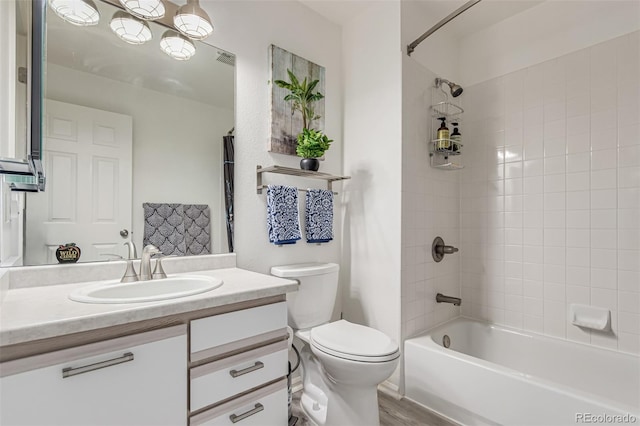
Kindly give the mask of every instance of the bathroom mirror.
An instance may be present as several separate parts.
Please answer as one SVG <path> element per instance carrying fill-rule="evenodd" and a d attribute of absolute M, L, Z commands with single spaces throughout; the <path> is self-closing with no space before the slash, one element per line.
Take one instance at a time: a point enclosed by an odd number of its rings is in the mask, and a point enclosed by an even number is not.
<path fill-rule="evenodd" d="M 0 122 L 0 174 L 31 176 L 32 179 L 25 178 L 9 179 L 9 181 L 31 190 L 43 188 L 44 182 L 41 165 L 41 131 L 42 79 L 42 61 L 44 37 L 44 23 L 45 0 L 31 1 L 3 1 L 0 5 L 0 50 L 2 54 L 0 65 L 3 77 L 0 83 L 0 108 L 3 112 Z"/>
<path fill-rule="evenodd" d="M 122 9 L 111 2 L 96 1 L 100 22 L 90 26 L 76 26 L 64 20 L 53 11 L 49 1 L 46 13 L 46 62 L 43 123 L 43 164 L 47 178 L 46 191 L 27 194 L 24 216 L 24 265 L 58 263 L 56 252 L 60 245 L 74 243 L 81 250 L 80 261 L 105 261 L 130 254 L 124 244 L 132 240 L 141 254 L 145 224 L 143 203 L 161 204 L 148 210 L 156 219 L 161 216 L 174 227 L 170 231 L 155 224 L 154 232 L 161 232 L 168 242 L 187 232 L 186 206 L 199 206 L 198 215 L 190 221 L 205 228 L 208 208 L 210 253 L 227 253 L 232 243 L 228 238 L 226 215 L 232 213 L 232 206 L 225 206 L 225 187 L 233 187 L 233 168 L 225 174 L 224 165 L 225 142 L 233 143 L 231 135 L 234 125 L 235 56 L 204 42 L 194 42 L 195 54 L 188 60 L 177 60 L 162 52 L 160 44 L 167 27 L 155 22 L 147 22 L 152 40 L 136 45 L 125 43 L 110 27 L 112 20 L 123 15 Z M 184 225 L 175 224 L 184 214 Z"/>

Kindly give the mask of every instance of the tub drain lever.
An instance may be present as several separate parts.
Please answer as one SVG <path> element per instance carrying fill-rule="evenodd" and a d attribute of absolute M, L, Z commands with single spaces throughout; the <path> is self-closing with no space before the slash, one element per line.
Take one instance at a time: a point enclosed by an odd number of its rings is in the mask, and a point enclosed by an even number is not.
<path fill-rule="evenodd" d="M 432 246 L 432 255 L 435 262 L 439 262 L 443 259 L 445 254 L 452 254 L 458 252 L 458 248 L 451 246 L 445 245 L 444 240 L 439 236 L 434 239 Z"/>

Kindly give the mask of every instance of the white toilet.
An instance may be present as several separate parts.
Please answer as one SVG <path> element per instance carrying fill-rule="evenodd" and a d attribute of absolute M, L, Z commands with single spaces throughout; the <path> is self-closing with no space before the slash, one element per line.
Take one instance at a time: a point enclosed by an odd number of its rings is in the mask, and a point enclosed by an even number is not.
<path fill-rule="evenodd" d="M 298 280 L 300 284 L 298 291 L 287 295 L 289 324 L 295 331 L 295 335 L 305 343 L 301 353 L 303 381 L 302 408 L 312 421 L 321 426 L 350 426 L 379 426 L 377 394 L 377 385 L 391 376 L 398 364 L 400 353 L 398 345 L 381 331 L 342 320 L 330 323 L 338 286 L 339 265 L 331 263 L 307 263 L 272 267 L 271 275 Z"/>

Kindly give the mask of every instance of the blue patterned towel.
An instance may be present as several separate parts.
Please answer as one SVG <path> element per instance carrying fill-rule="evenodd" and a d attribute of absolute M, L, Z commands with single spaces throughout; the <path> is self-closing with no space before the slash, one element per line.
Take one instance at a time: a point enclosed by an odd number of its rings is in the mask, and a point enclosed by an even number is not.
<path fill-rule="evenodd" d="M 333 238 L 333 192 L 329 190 L 309 189 L 306 194 L 306 224 L 305 228 L 307 243 L 323 243 L 331 241 Z"/>
<path fill-rule="evenodd" d="M 268 185 L 267 192 L 267 221 L 269 241 L 277 245 L 288 244 L 293 244 L 301 238 L 298 215 L 298 191 L 295 187 L 275 185 Z"/>

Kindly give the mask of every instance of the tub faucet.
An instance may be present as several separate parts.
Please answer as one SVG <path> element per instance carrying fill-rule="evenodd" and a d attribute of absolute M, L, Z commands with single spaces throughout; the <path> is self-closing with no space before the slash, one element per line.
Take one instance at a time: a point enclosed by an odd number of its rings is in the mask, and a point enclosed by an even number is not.
<path fill-rule="evenodd" d="M 461 298 L 453 297 L 444 295 L 440 293 L 437 293 L 436 298 L 437 303 L 451 303 L 455 306 L 460 306 L 461 304 Z"/>
<path fill-rule="evenodd" d="M 150 257 L 154 254 L 162 253 L 158 248 L 153 245 L 149 244 L 143 248 L 143 251 L 141 259 L 139 279 L 141 281 L 150 280 L 152 279 L 151 264 Z"/>

